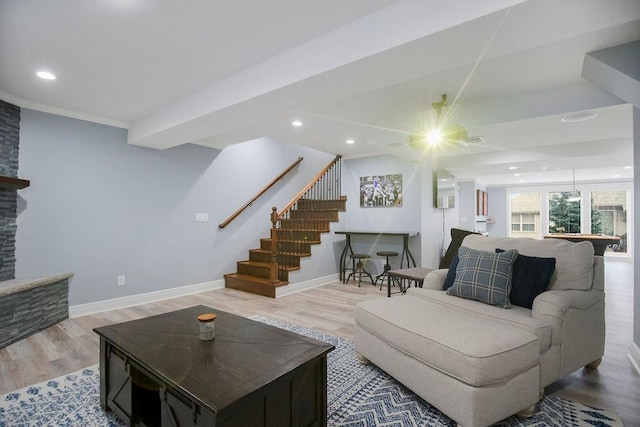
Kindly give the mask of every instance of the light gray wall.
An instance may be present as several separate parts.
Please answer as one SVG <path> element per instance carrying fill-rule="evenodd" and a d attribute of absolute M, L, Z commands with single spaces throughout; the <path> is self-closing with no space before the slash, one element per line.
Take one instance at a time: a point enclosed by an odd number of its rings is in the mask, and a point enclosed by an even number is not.
<path fill-rule="evenodd" d="M 472 230 L 476 230 L 476 188 L 475 181 L 458 181 L 459 191 L 459 226 L 465 229 Z"/>
<path fill-rule="evenodd" d="M 640 209 L 640 149 L 638 149 L 640 146 L 640 106 L 633 106 L 633 119 L 634 173 L 634 209 Z M 634 257 L 634 331 L 633 336 L 635 345 L 640 348 L 640 261 L 637 254 L 640 253 L 640 250 L 636 250 Z M 640 242 L 640 226 L 634 226 L 634 242 Z"/>
<path fill-rule="evenodd" d="M 459 188 L 456 188 L 456 207 L 449 209 L 439 209 L 434 206 L 433 196 L 434 182 L 433 172 L 437 169 L 436 159 L 427 153 L 427 155 L 421 157 L 421 180 L 422 184 L 421 193 L 422 198 L 421 211 L 421 248 L 422 252 L 421 267 L 433 269 L 438 268 L 440 261 L 450 242 L 450 227 L 459 227 L 459 210 L 458 206 L 459 196 Z"/>
<path fill-rule="evenodd" d="M 507 216 L 508 214 L 507 193 L 505 188 L 488 188 L 489 210 L 489 217 L 495 220 L 495 222 L 487 225 L 487 231 L 491 236 L 506 237 L 508 236 L 508 229 L 510 222 Z"/>
<path fill-rule="evenodd" d="M 74 305 L 223 279 L 223 274 L 235 271 L 235 261 L 248 258 L 247 249 L 258 246 L 260 237 L 268 237 L 270 206 L 282 207 L 334 157 L 330 154 L 265 139 L 239 144 L 220 151 L 193 145 L 186 145 L 163 151 L 127 145 L 126 130 L 24 109 L 22 113 L 19 175 L 31 180 L 31 186 L 19 193 L 16 245 L 16 277 L 39 277 L 64 272 L 75 272 L 70 284 L 70 304 Z M 295 160 L 300 155 L 305 159 L 296 169 L 226 229 L 220 232 L 216 226 Z M 328 243 L 304 263 L 312 265 L 290 281 L 294 282 L 336 273 L 332 244 Z M 209 213 L 209 222 L 195 222 L 195 213 Z M 116 286 L 118 275 L 126 275 L 126 286 Z"/>
<path fill-rule="evenodd" d="M 432 190 L 427 194 L 423 194 L 421 180 L 421 167 L 419 163 L 406 161 L 391 155 L 382 155 L 355 159 L 345 160 L 343 170 L 343 191 L 348 196 L 346 221 L 335 229 L 346 230 L 379 231 L 398 232 L 421 231 L 421 211 L 422 197 L 429 197 L 432 205 Z M 399 174 L 403 175 L 403 198 L 401 207 L 360 208 L 359 189 L 360 177 L 365 176 Z M 378 237 L 357 236 L 352 238 L 352 246 L 355 252 L 368 253 L 372 255 L 372 260 L 366 268 L 371 272 L 377 274 L 382 270 L 382 258 L 375 255 L 377 251 L 387 250 L 401 252 L 402 237 Z M 421 260 L 421 237 L 409 238 L 409 248 L 419 266 Z M 399 268 L 399 258 L 389 259 L 393 268 Z M 344 247 L 344 240 L 337 245 L 337 258 Z"/>

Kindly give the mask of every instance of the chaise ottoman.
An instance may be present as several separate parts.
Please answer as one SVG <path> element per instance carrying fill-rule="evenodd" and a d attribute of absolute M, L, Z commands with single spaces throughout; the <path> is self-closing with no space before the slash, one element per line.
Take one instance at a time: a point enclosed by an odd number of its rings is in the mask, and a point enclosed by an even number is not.
<path fill-rule="evenodd" d="M 362 361 L 369 360 L 461 425 L 467 427 L 487 426 L 536 405 L 540 395 L 539 341 L 534 334 L 518 327 L 456 307 L 407 294 L 393 299 L 373 300 L 358 304 L 355 311 L 355 349 Z"/>

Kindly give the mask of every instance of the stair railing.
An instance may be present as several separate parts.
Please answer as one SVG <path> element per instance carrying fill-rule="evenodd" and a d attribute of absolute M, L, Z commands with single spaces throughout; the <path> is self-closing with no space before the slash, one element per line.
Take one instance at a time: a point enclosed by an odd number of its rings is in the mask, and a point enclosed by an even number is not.
<path fill-rule="evenodd" d="M 236 211 L 228 218 L 222 223 L 218 225 L 219 229 L 223 229 L 225 227 L 243 212 L 247 208 L 252 205 L 255 201 L 265 193 L 274 185 L 278 182 L 292 170 L 296 166 L 303 160 L 303 157 L 298 157 L 298 159 L 291 164 L 291 165 L 275 178 L 266 186 L 261 190 L 246 203 Z"/>
<path fill-rule="evenodd" d="M 333 160 L 310 181 L 278 214 L 276 206 L 273 206 L 270 219 L 272 224 L 271 231 L 271 255 L 270 278 L 271 282 L 276 283 L 288 276 L 285 271 L 287 267 L 299 267 L 299 254 L 310 253 L 310 245 L 318 240 L 321 232 L 328 231 L 321 211 L 316 214 L 306 212 L 313 218 L 292 217 L 292 213 L 304 211 L 305 205 L 312 211 L 336 208 L 336 203 L 341 197 L 341 156 L 337 155 Z"/>

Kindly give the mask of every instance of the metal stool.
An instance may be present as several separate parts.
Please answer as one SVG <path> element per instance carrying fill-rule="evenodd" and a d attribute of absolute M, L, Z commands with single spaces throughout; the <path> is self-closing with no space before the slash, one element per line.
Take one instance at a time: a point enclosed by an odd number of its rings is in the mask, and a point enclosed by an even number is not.
<path fill-rule="evenodd" d="M 381 280 L 380 289 L 381 290 L 384 283 L 384 278 L 388 276 L 387 272 L 392 269 L 389 263 L 389 257 L 394 257 L 399 255 L 399 253 L 394 251 L 378 251 L 375 255 L 386 257 L 386 260 L 383 271 L 380 275 L 376 276 L 375 283 L 377 285 L 378 280 Z"/>
<path fill-rule="evenodd" d="M 351 254 L 352 262 L 353 264 L 357 259 L 357 263 L 353 270 L 353 272 L 349 274 L 345 283 L 348 283 L 351 276 L 354 276 L 354 280 L 357 277 L 358 286 L 360 286 L 362 280 L 362 276 L 364 275 L 368 276 L 372 284 L 376 284 L 375 283 L 370 273 L 365 270 L 363 261 L 365 261 L 371 257 L 367 254 Z"/>

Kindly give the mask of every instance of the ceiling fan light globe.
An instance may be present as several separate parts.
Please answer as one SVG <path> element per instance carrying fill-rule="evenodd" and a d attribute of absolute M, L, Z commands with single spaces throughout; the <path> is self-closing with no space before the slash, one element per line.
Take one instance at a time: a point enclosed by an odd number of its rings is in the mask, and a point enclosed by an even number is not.
<path fill-rule="evenodd" d="M 441 131 L 437 129 L 436 129 L 429 131 L 426 136 L 426 141 L 428 145 L 434 146 L 439 144 L 443 139 L 443 135 Z"/>

